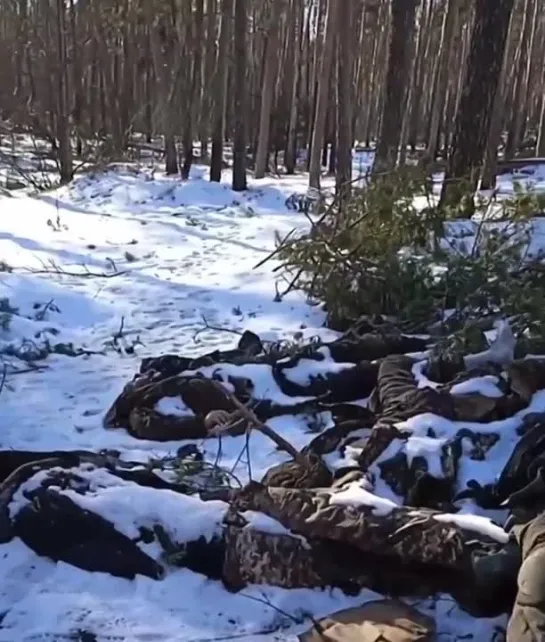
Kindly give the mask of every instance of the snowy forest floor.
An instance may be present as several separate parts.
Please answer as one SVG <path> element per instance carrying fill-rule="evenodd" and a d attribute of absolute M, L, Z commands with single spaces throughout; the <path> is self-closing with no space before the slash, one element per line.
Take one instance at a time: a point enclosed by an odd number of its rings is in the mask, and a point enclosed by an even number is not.
<path fill-rule="evenodd" d="M 123 430 L 105 431 L 102 424 L 104 413 L 137 370 L 142 358 L 167 353 L 192 355 L 235 346 L 239 336 L 223 330 L 251 330 L 264 339 L 334 338 L 335 333 L 323 328 L 324 314 L 295 292 L 275 302 L 274 261 L 254 269 L 274 248 L 275 232 L 284 235 L 294 227 L 309 225 L 304 215 L 287 210 L 285 200 L 293 192 L 305 193 L 308 179 L 305 175 L 251 181 L 247 193 L 231 192 L 228 173 L 221 185 L 207 182 L 207 168 L 195 166 L 190 181 L 164 177 L 159 170 L 118 166 L 103 173 L 81 175 L 71 186 L 36 195 L 0 196 L 0 320 L 0 447 L 35 451 L 115 448 L 134 461 L 174 454 L 182 442 L 160 443 L 135 439 Z M 221 585 L 185 570 L 172 570 L 161 583 L 143 578 L 129 581 L 49 562 L 16 541 L 0 547 L 0 642 L 29 642 L 65 640 L 139 642 L 201 642 L 216 640 L 292 640 L 312 622 L 304 613 L 321 616 L 375 596 L 369 592 L 353 598 L 336 591 L 285 590 L 257 587 L 231 595 Z M 460 611 L 449 597 L 418 604 L 438 622 L 439 640 L 489 640 L 505 619 L 476 620 Z M 285 459 L 262 435 L 251 435 L 251 454 L 254 476 L 258 479 L 272 465 Z M 314 436 L 291 419 L 275 420 L 276 427 L 297 449 L 306 445 Z M 224 446 L 222 464 L 232 468 L 240 451 L 242 436 Z M 545 167 L 536 170 L 529 178 L 536 189 L 545 190 Z M 203 446 L 207 458 L 215 458 L 217 443 L 210 439 Z M 500 192 L 512 192 L 513 176 L 500 178 Z M 353 166 L 357 173 L 369 160 L 358 158 Z"/>

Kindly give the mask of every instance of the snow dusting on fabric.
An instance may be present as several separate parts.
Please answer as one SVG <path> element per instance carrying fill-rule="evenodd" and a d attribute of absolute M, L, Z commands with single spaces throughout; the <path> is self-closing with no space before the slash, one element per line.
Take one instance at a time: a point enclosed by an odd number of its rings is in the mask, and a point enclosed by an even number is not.
<path fill-rule="evenodd" d="M 285 198 L 294 192 L 306 192 L 305 176 L 253 181 L 246 193 L 234 193 L 226 183 L 208 183 L 204 167 L 194 167 L 190 181 L 162 177 L 150 170 L 115 167 L 105 173 L 82 175 L 71 186 L 37 196 L 1 197 L 0 259 L 16 270 L 0 275 L 0 300 L 9 305 L 10 323 L 0 324 L 0 349 L 5 356 L 6 376 L 1 388 L 1 448 L 40 451 L 117 449 L 123 459 L 143 462 L 175 454 L 186 442 L 156 442 L 136 439 L 123 430 L 105 430 L 102 421 L 105 412 L 145 358 L 169 353 L 191 356 L 235 346 L 241 332 L 249 329 L 268 341 L 336 338 L 337 334 L 323 327 L 325 313 L 296 292 L 276 301 L 272 263 L 255 268 L 274 248 L 274 237 L 309 224 L 303 215 L 286 209 Z M 138 576 L 134 582 L 86 571 L 38 557 L 18 540 L 0 546 L 0 614 L 0 642 L 76 639 L 78 630 L 100 631 L 98 639 L 126 642 L 204 642 L 208 640 L 291 641 L 311 622 L 305 613 L 318 617 L 378 597 L 369 590 L 350 598 L 338 590 L 318 591 L 250 587 L 237 594 L 230 594 L 219 584 L 187 570 L 172 569 L 160 583 Z M 102 470 L 79 468 L 76 472 L 90 484 L 90 493 L 60 490 L 75 503 L 106 518 L 131 539 L 137 536 L 139 528 L 156 520 L 168 525 L 171 537 L 182 542 L 202 536 L 209 539 L 219 532 L 228 505 L 162 490 L 159 504 L 155 491 L 115 477 Z M 381 462 L 402 451 L 409 460 L 424 455 L 433 474 L 441 477 L 441 447 L 465 425 L 426 413 L 397 424 L 407 439 L 394 441 L 381 457 Z M 470 427 L 502 436 L 481 462 L 462 457 L 459 474 L 462 487 L 470 478 L 482 484 L 494 482 L 517 440 L 516 431 L 526 414 L 545 410 L 544 391 L 535 394 L 529 407 L 506 420 Z M 442 640 L 487 639 L 504 618 L 474 620 L 446 598 L 421 602 L 418 608 L 436 618 Z M 229 376 L 251 379 L 254 396 L 280 404 L 304 401 L 305 397 L 286 397 L 275 383 L 270 366 L 222 364 L 199 369 L 228 383 Z M 332 503 L 371 506 L 375 515 L 388 515 L 401 501 L 378 477 L 373 487 L 355 483 L 332 496 Z M 323 360 L 302 359 L 283 374 L 301 387 L 335 369 L 340 372 L 353 364 L 333 363 L 326 348 L 321 349 Z M 263 435 L 254 431 L 248 440 L 254 477 L 259 479 L 270 467 L 288 459 Z M 303 415 L 271 418 L 269 425 L 300 451 L 315 437 Z M 490 518 L 463 511 L 438 517 L 504 542 L 506 534 Z M 502 396 L 498 378 L 484 375 L 453 386 L 452 395 Z M 246 436 L 223 438 L 222 464 L 246 482 L 249 474 L 239 460 Z M 28 503 L 27 494 L 38 486 L 46 473 L 36 472 L 17 490 L 9 507 L 12 516 Z M 177 397 L 164 397 L 154 409 L 165 416 L 187 417 L 194 413 Z M 262 514 L 249 511 L 242 514 L 249 524 L 269 533 L 286 534 L 283 525 Z M 333 452 L 323 458 L 332 469 L 348 464 L 358 453 L 357 445 L 346 448 L 342 458 Z M 219 454 L 216 439 L 199 445 L 209 462 Z M 422 374 L 423 361 L 412 368 L 421 387 L 437 387 Z M 322 428 L 332 425 L 331 412 L 322 412 L 318 419 Z M 26 372 L 25 356 L 42 367 Z M 511 184 L 503 177 L 499 188 L 508 192 Z"/>

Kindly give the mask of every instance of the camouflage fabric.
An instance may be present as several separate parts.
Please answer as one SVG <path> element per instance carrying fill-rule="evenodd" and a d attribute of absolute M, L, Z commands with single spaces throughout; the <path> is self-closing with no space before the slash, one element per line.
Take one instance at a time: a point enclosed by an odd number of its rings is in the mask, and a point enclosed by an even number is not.
<path fill-rule="evenodd" d="M 379 420 L 373 427 L 370 435 L 362 449 L 361 453 L 358 457 L 358 464 L 364 471 L 368 470 L 372 463 L 377 460 L 395 439 L 403 440 L 403 435 L 392 423 Z"/>
<path fill-rule="evenodd" d="M 106 414 L 105 425 L 110 428 L 127 427 L 135 437 L 159 441 L 203 438 L 209 434 L 205 424 L 205 418 L 211 411 L 218 410 L 234 412 L 236 408 L 225 393 L 211 381 L 201 377 L 190 377 L 174 376 L 161 380 L 155 372 L 147 372 L 125 386 L 124 390 Z M 184 417 L 164 415 L 155 410 L 156 404 L 165 397 L 179 397 L 194 414 Z M 243 426 L 241 432 L 245 431 Z"/>
<path fill-rule="evenodd" d="M 135 483 L 157 489 L 157 501 L 161 502 L 161 489 L 193 495 L 189 478 L 182 483 L 170 483 L 139 465 L 121 461 L 112 454 L 101 455 L 69 453 L 62 457 L 52 457 L 18 467 L 0 488 L 0 497 L 9 531 L 7 541 L 17 535 L 39 554 L 80 567 L 130 578 L 140 573 L 160 580 L 163 566 L 139 549 L 138 542 L 157 542 L 164 552 L 164 562 L 188 568 L 211 578 L 223 580 L 230 589 L 237 590 L 249 583 L 265 583 L 286 588 L 335 586 L 354 594 L 364 587 L 386 594 L 427 596 L 449 591 L 460 602 L 478 611 L 482 595 L 475 589 L 470 558 L 474 552 L 483 555 L 499 551 L 501 544 L 483 535 L 448 521 L 439 521 L 437 511 L 404 507 L 388 507 L 334 503 L 337 495 L 362 472 L 354 471 L 327 490 L 267 487 L 254 482 L 243 489 L 201 494 L 201 499 L 222 499 L 230 504 L 224 518 L 224 528 L 210 541 L 196 534 L 194 541 L 172 542 L 167 534 L 170 528 L 153 517 L 135 541 L 117 532 L 113 524 L 76 504 L 59 489 L 69 489 L 81 495 L 96 491 L 83 471 L 98 469 Z M 15 490 L 39 470 L 48 471 L 38 487 L 31 487 L 24 493 L 28 503 L 11 519 L 7 508 Z M 255 511 L 278 521 L 286 530 L 276 526 L 273 533 L 262 530 L 261 522 L 249 522 L 248 511 Z M 315 456 L 309 462 L 321 474 L 321 460 Z M 289 480 L 302 486 L 297 467 L 292 467 L 296 474 Z"/>
<path fill-rule="evenodd" d="M 467 489 L 458 494 L 458 498 L 471 498 L 484 508 L 496 508 L 513 495 L 526 492 L 538 477 L 539 469 L 545 466 L 545 413 L 532 413 L 527 415 L 518 431 L 521 437 L 515 446 L 496 483 L 492 485 L 482 487 L 476 482 L 470 481 Z M 540 490 L 545 494 L 545 484 Z"/>
<path fill-rule="evenodd" d="M 347 402 L 367 398 L 374 389 L 367 416 L 377 418 L 377 438 L 373 438 L 361 460 L 363 466 L 376 459 L 395 433 L 388 427 L 422 413 L 429 413 L 459 421 L 489 421 L 512 415 L 525 404 L 517 391 L 509 389 L 504 397 L 494 398 L 478 395 L 451 395 L 448 389 L 419 388 L 412 372 L 414 360 L 397 352 L 409 349 L 424 349 L 425 341 L 401 335 L 366 334 L 356 337 L 349 335 L 325 345 L 334 361 L 354 364 L 353 366 L 314 377 L 304 384 L 290 380 L 290 372 L 302 359 L 320 361 L 326 358 L 318 343 L 303 346 L 287 358 L 280 347 L 265 352 L 259 338 L 251 333 L 245 333 L 235 350 L 210 353 L 196 359 L 167 355 L 154 359 L 143 359 L 139 374 L 127 385 L 107 413 L 104 422 L 107 428 L 125 427 L 137 438 L 161 441 L 179 439 L 200 439 L 210 435 L 204 420 L 209 413 L 218 410 L 235 411 L 230 399 L 201 375 L 195 376 L 194 369 L 208 365 L 218 365 L 214 377 L 221 379 L 227 376 L 239 401 L 253 406 L 254 411 L 261 420 L 285 414 L 304 414 L 332 410 L 337 423 L 357 418 Z M 222 374 L 222 363 L 237 364 L 254 363 L 270 367 L 275 382 L 284 394 L 291 397 L 304 396 L 308 400 L 280 405 L 269 399 L 254 399 L 252 395 L 253 383 L 245 378 Z M 157 411 L 156 404 L 165 397 L 179 397 L 192 413 L 187 416 L 170 416 Z M 521 367 L 512 369 L 515 388 L 521 390 Z M 247 426 L 240 424 L 231 434 L 241 434 Z M 366 417 L 357 417 L 366 423 Z"/>
<path fill-rule="evenodd" d="M 315 488 L 328 488 L 331 484 L 333 480 L 333 475 L 317 455 L 310 453 L 306 457 L 307 465 L 303 465 L 293 460 L 271 467 L 264 476 L 260 483 L 266 486 L 306 489 Z"/>
<path fill-rule="evenodd" d="M 230 590 L 237 591 L 250 584 L 264 584 L 285 588 L 317 588 L 338 587 L 348 594 L 357 595 L 362 588 L 367 588 L 386 595 L 426 597 L 441 592 L 452 592 L 462 604 L 466 601 L 478 605 L 479 597 L 473 589 L 471 597 L 464 595 L 464 590 L 473 586 L 467 576 L 455 570 L 445 569 L 440 573 L 431 566 L 416 566 L 374 554 L 365 554 L 353 545 L 319 538 L 303 538 L 298 535 L 267 532 L 252 527 L 229 524 L 225 531 L 225 555 L 222 573 L 223 581 Z M 413 580 L 418 575 L 418 583 Z"/>
<path fill-rule="evenodd" d="M 321 574 L 316 567 L 316 560 L 311 550 L 301 539 L 288 535 L 264 532 L 249 528 L 242 528 L 235 526 L 227 526 L 225 533 L 225 558 L 223 568 L 224 581 L 231 590 L 239 590 L 249 584 L 265 584 L 287 588 L 313 588 L 334 585 L 330 578 Z"/>
<path fill-rule="evenodd" d="M 53 489 L 42 487 L 32 491 L 31 501 L 21 509 L 14 520 L 14 534 L 39 555 L 44 555 L 55 561 L 62 561 L 93 572 L 106 572 L 118 577 L 133 579 L 138 574 L 160 580 L 163 576 L 163 567 L 142 551 L 134 541 L 118 531 L 105 519 L 91 511 L 84 510 L 69 498 Z"/>
<path fill-rule="evenodd" d="M 391 332 L 386 333 L 374 332 L 366 332 L 355 336 L 350 333 L 328 345 L 334 361 L 347 362 L 375 361 L 391 355 L 421 352 L 427 349 L 427 340 Z"/>
<path fill-rule="evenodd" d="M 398 506 L 387 513 L 375 511 L 372 506 L 352 506 L 333 502 L 334 493 L 329 490 L 307 490 L 267 487 L 253 482 L 238 494 L 231 507 L 238 511 L 254 510 L 265 514 L 275 519 L 292 532 L 311 538 L 321 538 L 350 544 L 362 552 L 394 558 L 405 563 L 429 564 L 434 566 L 463 571 L 469 570 L 471 553 L 474 548 L 492 552 L 501 549 L 501 544 L 488 537 L 460 527 L 452 522 L 435 519 L 437 512 Z"/>
<path fill-rule="evenodd" d="M 510 388 L 524 400 L 526 404 L 530 401 L 533 394 L 539 390 L 545 388 L 545 360 L 541 359 L 525 359 L 515 361 L 506 368 L 506 372 L 509 378 Z"/>
<path fill-rule="evenodd" d="M 508 625 L 506 642 L 542 642 L 545 638 L 545 514 L 542 513 L 528 523 L 514 527 L 513 533 L 521 549 L 523 562 L 518 575 L 518 589 L 512 614 Z"/>
<path fill-rule="evenodd" d="M 545 414 L 528 416 L 523 426 L 523 435 L 514 448 L 496 484 L 494 491 L 500 501 L 504 500 L 511 495 L 527 486 L 536 476 L 539 468 L 545 465 Z"/>
<path fill-rule="evenodd" d="M 429 413 L 457 421 L 487 422 L 511 416 L 525 406 L 527 397 L 522 398 L 517 391 L 528 390 L 535 392 L 538 385 L 545 385 L 545 379 L 540 379 L 541 364 L 511 363 L 508 380 L 500 379 L 498 384 L 505 394 L 499 397 L 489 397 L 479 394 L 451 395 L 450 390 L 453 384 L 445 385 L 436 390 L 431 388 L 419 388 L 412 371 L 414 360 L 402 355 L 393 355 L 382 360 L 379 369 L 377 386 L 373 394 L 370 406 L 377 414 L 377 420 L 358 458 L 358 463 L 363 470 L 368 470 L 395 440 L 399 441 L 400 452 L 379 464 L 381 476 L 395 493 L 404 498 L 407 504 L 444 510 L 448 510 L 455 497 L 458 463 L 462 453 L 462 439 L 469 439 L 473 445 L 470 457 L 474 459 L 483 459 L 488 451 L 500 438 L 499 434 L 477 432 L 468 428 L 461 429 L 452 442 L 442 446 L 441 463 L 443 475 L 439 478 L 430 475 L 425 460 L 413 459 L 410 466 L 402 449 L 403 441 L 408 437 L 394 425 L 419 414 Z M 455 381 L 463 381 L 471 377 L 499 372 L 499 366 L 491 365 L 474 370 L 456 374 Z M 506 467 L 498 486 L 505 486 L 503 478 L 513 476 L 513 462 Z M 515 466 L 519 473 L 525 475 L 532 470 L 527 456 L 525 466 Z M 527 454 L 532 460 L 536 452 L 535 448 Z M 464 495 L 475 497 L 470 489 Z M 527 446 L 522 444 L 516 448 L 527 450 Z M 520 457 L 515 448 L 514 458 Z"/>
<path fill-rule="evenodd" d="M 415 361 L 406 356 L 396 355 L 385 358 L 381 363 L 378 375 L 376 409 L 382 420 L 393 422 L 403 421 L 418 414 L 429 413 L 457 421 L 480 422 L 502 418 L 506 415 L 502 408 L 505 403 L 501 398 L 488 397 L 480 394 L 451 395 L 449 391 L 450 385 L 439 389 L 427 388 L 419 388 L 411 369 Z M 508 417 L 521 407 L 509 408 Z M 476 376 L 480 373 L 467 372 L 466 377 Z"/>
<path fill-rule="evenodd" d="M 260 399 L 254 410 L 262 421 L 277 415 L 317 412 L 336 405 L 338 415 L 341 403 L 367 397 L 376 385 L 380 365 L 371 361 L 393 353 L 425 348 L 425 341 L 400 335 L 365 334 L 359 337 L 347 336 L 325 345 L 334 361 L 355 364 L 351 367 L 313 378 L 305 385 L 289 380 L 289 370 L 297 365 L 301 359 L 324 360 L 324 353 L 319 351 L 320 344 L 303 346 L 296 354 L 286 357 L 280 346 L 265 352 L 259 337 L 246 331 L 235 350 L 213 352 L 194 359 L 169 355 L 143 360 L 139 373 L 125 387 L 105 416 L 104 425 L 108 428 L 125 427 L 136 437 L 158 441 L 205 438 L 210 434 L 203 420 L 209 412 L 217 410 L 233 411 L 232 403 L 201 376 L 190 375 L 189 371 L 205 366 L 218 365 L 218 377 L 221 378 L 221 363 L 237 364 L 256 363 L 271 367 L 274 380 L 285 395 L 310 397 L 308 401 L 280 406 L 267 399 Z M 170 416 L 158 412 L 155 406 L 163 397 L 179 397 L 194 414 L 186 417 Z M 238 400 L 244 403 L 252 402 L 252 385 L 250 381 L 230 377 Z M 246 429 L 242 425 L 236 435 Z"/>

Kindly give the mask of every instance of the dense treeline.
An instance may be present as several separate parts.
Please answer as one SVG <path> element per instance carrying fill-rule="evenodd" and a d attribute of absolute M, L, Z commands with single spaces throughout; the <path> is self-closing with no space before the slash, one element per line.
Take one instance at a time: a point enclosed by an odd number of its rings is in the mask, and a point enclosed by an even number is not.
<path fill-rule="evenodd" d="M 350 179 L 352 145 L 376 146 L 375 172 L 384 172 L 406 162 L 407 154 L 416 155 L 424 165 L 446 158 L 447 177 L 477 181 L 484 171 L 485 183 L 493 184 L 498 149 L 507 159 L 521 152 L 545 156 L 545 3 L 535 0 L 275 0 L 4 0 L 0 7 L 0 117 L 49 141 L 58 160 L 62 181 L 70 181 L 78 158 L 86 156 L 90 144 L 109 158 L 122 158 L 132 144 L 162 136 L 167 173 L 187 176 L 195 155 L 194 144 L 202 160 L 211 160 L 211 180 L 219 180 L 226 142 L 232 143 L 234 188 L 245 189 L 247 166 L 259 177 L 282 165 L 289 174 L 306 162 L 311 186 L 318 187 L 324 166 L 336 174 L 338 186 Z"/>

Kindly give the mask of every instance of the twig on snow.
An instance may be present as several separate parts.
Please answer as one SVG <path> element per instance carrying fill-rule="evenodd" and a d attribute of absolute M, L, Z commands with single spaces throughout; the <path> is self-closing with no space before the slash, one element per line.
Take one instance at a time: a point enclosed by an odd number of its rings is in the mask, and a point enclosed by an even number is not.
<path fill-rule="evenodd" d="M 261 598 L 243 593 L 239 593 L 238 595 L 245 598 L 252 600 L 265 605 L 291 621 L 295 624 L 301 624 L 302 622 L 301 618 L 297 618 L 297 617 L 285 611 L 273 604 L 267 596 L 263 592 Z"/>
<path fill-rule="evenodd" d="M 250 426 L 261 432 L 275 442 L 279 449 L 288 453 L 296 461 L 302 465 L 308 464 L 306 457 L 297 451 L 295 447 L 277 433 L 266 424 L 259 420 L 253 411 L 248 407 L 243 404 L 232 394 L 228 392 L 217 382 L 213 380 L 213 383 L 222 393 L 227 395 L 232 403 L 237 409 L 239 416 L 247 420 Z"/>
<path fill-rule="evenodd" d="M 7 373 L 7 364 L 4 363 L 3 368 L 2 375 L 0 381 L 0 395 L 3 390 L 5 384 Z"/>
<path fill-rule="evenodd" d="M 35 317 L 37 321 L 41 321 L 45 320 L 45 317 L 49 309 L 53 306 L 54 302 L 54 299 L 50 299 L 44 306 L 42 310 L 40 310 L 36 313 Z"/>
<path fill-rule="evenodd" d="M 204 327 L 200 328 L 195 332 L 193 336 L 194 342 L 198 336 L 203 332 L 209 330 L 219 332 L 224 332 L 239 335 L 237 336 L 242 336 L 243 332 L 234 329 L 217 326 L 210 324 L 204 315 L 201 315 Z"/>
<path fill-rule="evenodd" d="M 47 262 L 41 261 L 44 269 L 26 268 L 20 268 L 21 273 L 22 272 L 33 274 L 54 274 L 62 276 L 69 276 L 83 278 L 111 278 L 124 275 L 128 273 L 128 271 L 119 271 L 115 270 L 111 272 L 93 272 L 84 264 L 80 265 L 84 270 L 80 272 L 67 271 L 51 259 Z"/>
<path fill-rule="evenodd" d="M 124 336 L 124 316 L 121 317 L 121 318 L 119 330 L 113 335 L 113 341 L 114 345 L 117 345 L 118 341 Z"/>
<path fill-rule="evenodd" d="M 248 477 L 249 481 L 252 481 L 252 473 L 251 458 L 249 444 L 250 436 L 250 432 L 248 431 L 246 432 L 245 447 L 246 455 L 248 471 Z"/>
<path fill-rule="evenodd" d="M 45 365 L 37 365 L 31 364 L 27 362 L 28 364 L 33 366 L 18 370 L 12 370 L 9 372 L 10 376 L 14 375 L 31 373 L 44 371 L 49 369 L 49 366 Z"/>
<path fill-rule="evenodd" d="M 74 272 L 63 270 L 40 270 L 29 268 L 21 268 L 21 271 L 32 274 L 57 274 L 63 276 L 67 276 L 83 278 L 111 278 L 124 275 L 128 273 L 128 271 L 123 271 L 108 273 L 103 272 L 101 273 L 91 272 L 86 268 L 86 272 Z"/>
<path fill-rule="evenodd" d="M 269 635 L 278 631 L 282 628 L 279 624 L 278 626 L 270 627 L 255 631 L 243 633 L 230 634 L 228 635 L 211 638 L 199 638 L 191 641 L 194 642 L 225 642 L 230 640 L 245 639 L 250 639 L 254 640 L 256 636 Z"/>

